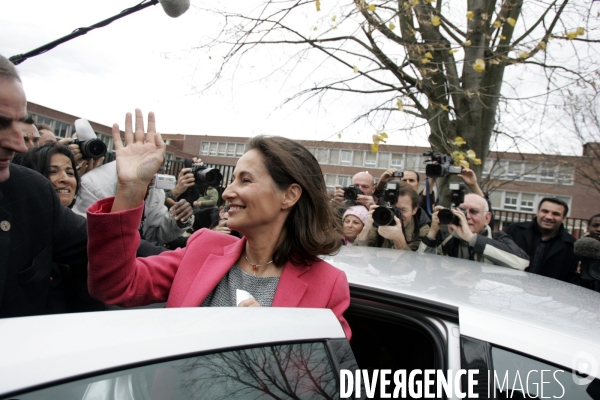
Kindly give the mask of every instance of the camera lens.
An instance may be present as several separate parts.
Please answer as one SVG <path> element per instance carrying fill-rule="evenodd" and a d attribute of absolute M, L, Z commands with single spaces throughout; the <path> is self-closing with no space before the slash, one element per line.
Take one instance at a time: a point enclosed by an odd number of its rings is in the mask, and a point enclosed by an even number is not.
<path fill-rule="evenodd" d="M 438 212 L 438 217 L 441 224 L 443 224 L 447 225 L 453 223 L 454 215 L 451 209 L 443 209 Z"/>
<path fill-rule="evenodd" d="M 344 190 L 344 199 L 349 200 L 357 200 L 357 195 L 356 191 L 352 188 L 348 188 Z"/>
<path fill-rule="evenodd" d="M 211 186 L 215 187 L 219 185 L 223 178 L 222 173 L 217 169 L 213 168 L 207 169 L 202 169 L 197 171 L 197 177 L 199 181 Z"/>
<path fill-rule="evenodd" d="M 394 213 L 391 208 L 385 207 L 379 207 L 374 210 L 373 214 L 374 226 L 395 226 Z"/>
<path fill-rule="evenodd" d="M 93 139 L 87 141 L 80 145 L 81 152 L 84 158 L 91 158 L 96 159 L 104 156 L 107 152 L 107 148 L 105 144 L 101 140 L 97 139 Z"/>

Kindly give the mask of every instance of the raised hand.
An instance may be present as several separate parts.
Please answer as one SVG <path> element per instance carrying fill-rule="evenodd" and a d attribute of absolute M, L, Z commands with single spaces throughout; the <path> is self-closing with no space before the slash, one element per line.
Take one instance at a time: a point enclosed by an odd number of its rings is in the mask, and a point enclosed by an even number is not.
<path fill-rule="evenodd" d="M 155 117 L 151 111 L 148 115 L 148 129 L 146 134 L 144 128 L 143 116 L 141 110 L 135 109 L 135 132 L 132 128 L 132 117 L 131 113 L 126 113 L 125 130 L 125 146 L 123 146 L 120 137 L 118 124 L 114 124 L 112 130 L 114 145 L 116 152 L 117 171 L 118 175 L 119 185 L 143 185 L 147 187 L 154 175 L 163 163 L 166 146 L 161 137 L 156 131 L 155 126 Z"/>
<path fill-rule="evenodd" d="M 143 117 L 141 110 L 135 109 L 135 132 L 132 127 L 132 115 L 127 112 L 125 124 L 125 146 L 122 145 L 118 124 L 113 125 L 112 132 L 116 156 L 118 182 L 116 195 L 111 212 L 115 212 L 136 207 L 143 203 L 150 181 L 163 163 L 166 146 L 160 135 L 156 132 L 154 115 L 151 111 L 148 115 L 148 128 L 146 133 L 144 129 Z"/>

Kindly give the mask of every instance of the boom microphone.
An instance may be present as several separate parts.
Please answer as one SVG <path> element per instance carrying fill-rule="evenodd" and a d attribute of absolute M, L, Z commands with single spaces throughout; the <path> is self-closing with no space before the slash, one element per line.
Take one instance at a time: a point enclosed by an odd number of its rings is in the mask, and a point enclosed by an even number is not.
<path fill-rule="evenodd" d="M 189 9 L 190 5 L 190 0 L 158 0 L 167 15 L 173 18 L 177 18 L 183 14 Z"/>
<path fill-rule="evenodd" d="M 577 240 L 574 245 L 574 255 L 581 257 L 581 278 L 588 280 L 600 280 L 600 241 L 590 237 L 584 237 Z"/>

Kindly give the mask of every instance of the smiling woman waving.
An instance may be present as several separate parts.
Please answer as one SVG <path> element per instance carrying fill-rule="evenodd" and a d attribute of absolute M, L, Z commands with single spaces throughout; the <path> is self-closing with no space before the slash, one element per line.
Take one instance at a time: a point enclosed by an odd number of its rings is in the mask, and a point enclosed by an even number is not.
<path fill-rule="evenodd" d="M 154 114 L 148 114 L 148 131 L 144 131 L 141 110 L 136 110 L 134 132 L 131 114 L 127 114 L 125 126 L 125 146 L 121 145 L 118 125 L 112 126 L 117 158 L 118 186 L 115 197 L 99 201 L 88 208 L 89 262 L 89 284 L 92 295 L 105 302 L 129 307 L 165 301 L 168 307 L 221 306 L 264 306 L 330 308 L 338 317 L 348 338 L 352 334 L 343 314 L 349 305 L 349 287 L 344 273 L 321 260 L 319 256 L 335 253 L 340 247 L 339 225 L 331 208 L 319 164 L 308 150 L 293 140 L 280 137 L 257 136 L 249 141 L 246 153 L 239 159 L 231 182 L 221 196 L 230 203 L 228 227 L 245 235 L 242 239 L 204 229 L 191 236 L 185 248 L 142 259 L 134 258 L 139 236 L 137 229 L 143 209 L 143 200 L 148 184 L 162 163 L 166 145 L 155 129 Z M 245 293 L 245 301 L 238 298 L 240 293 Z"/>

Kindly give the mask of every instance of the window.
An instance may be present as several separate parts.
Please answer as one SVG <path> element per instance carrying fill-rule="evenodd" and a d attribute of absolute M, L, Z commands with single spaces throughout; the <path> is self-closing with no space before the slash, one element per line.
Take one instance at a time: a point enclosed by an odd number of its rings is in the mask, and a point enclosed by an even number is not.
<path fill-rule="evenodd" d="M 419 161 L 419 156 L 417 155 L 411 154 L 407 154 L 406 157 L 405 171 L 410 170 L 419 171 L 419 166 L 420 168 Z"/>
<path fill-rule="evenodd" d="M 573 185 L 574 181 L 574 177 L 575 169 L 573 166 L 567 165 L 561 165 L 559 169 L 558 179 L 558 183 L 562 185 Z"/>
<path fill-rule="evenodd" d="M 546 163 L 544 163 L 541 168 L 540 173 L 540 181 L 546 183 L 554 183 L 555 181 L 555 175 L 557 167 L 554 165 Z"/>
<path fill-rule="evenodd" d="M 338 176 L 337 179 L 337 184 L 342 186 L 345 187 L 349 186 L 349 185 L 351 181 L 351 177 L 349 176 Z"/>
<path fill-rule="evenodd" d="M 343 165 L 352 165 L 352 151 L 348 150 L 342 150 L 341 153 L 341 160 L 340 164 Z"/>
<path fill-rule="evenodd" d="M 506 171 L 506 167 L 505 162 L 499 161 L 501 162 L 496 162 L 492 168 L 491 172 L 490 172 L 493 179 L 504 179 Z"/>
<path fill-rule="evenodd" d="M 201 155 L 209 155 L 209 147 L 210 143 L 208 142 L 202 142 L 201 153 Z"/>
<path fill-rule="evenodd" d="M 328 162 L 328 149 L 324 148 L 318 148 L 316 157 L 318 162 L 321 164 L 327 164 Z"/>
<path fill-rule="evenodd" d="M 239 144 L 236 144 L 236 157 L 240 157 L 244 154 L 245 150 L 245 144 L 241 143 L 237 143 Z"/>
<path fill-rule="evenodd" d="M 331 186 L 335 186 L 336 184 L 336 177 L 335 175 L 327 174 L 325 176 L 325 181 L 326 185 Z"/>
<path fill-rule="evenodd" d="M 534 207 L 536 194 L 526 193 L 521 193 L 520 210 L 520 211 L 529 212 L 534 212 Z"/>
<path fill-rule="evenodd" d="M 287 344 L 228 351 L 141 366 L 58 385 L 17 396 L 28 400 L 44 398 L 61 399 L 81 398 L 142 400 L 154 398 L 156 393 L 160 393 L 159 399 L 234 399 L 293 398 L 309 399 L 318 398 L 338 398 L 337 374 L 331 362 L 324 342 Z M 356 367 L 355 362 L 341 368 Z M 340 348 L 340 356 L 345 349 Z"/>
<path fill-rule="evenodd" d="M 226 154 L 226 143 L 218 143 L 218 155 L 221 156 L 225 156 Z"/>
<path fill-rule="evenodd" d="M 215 142 L 211 142 L 210 145 L 210 155 L 212 156 L 216 156 L 217 154 L 217 145 L 219 145 Z"/>
<path fill-rule="evenodd" d="M 339 157 L 340 159 L 340 150 L 338 149 L 330 149 L 329 160 L 329 164 L 334 165 L 338 165 L 340 162 Z"/>
<path fill-rule="evenodd" d="M 235 157 L 235 153 L 236 153 L 235 149 L 236 145 L 235 143 L 227 143 L 226 151 L 227 157 Z"/>
<path fill-rule="evenodd" d="M 592 399 L 593 390 L 586 391 L 600 385 L 599 379 L 588 379 L 580 378 L 585 384 L 577 384 L 570 369 L 549 364 L 523 355 L 498 348 L 492 347 L 493 376 L 489 376 L 496 390 L 496 395 L 490 398 L 556 398 L 585 399 Z"/>
<path fill-rule="evenodd" d="M 364 152 L 362 151 L 354 151 L 353 154 L 353 164 L 351 165 L 355 166 L 362 167 L 364 163 Z"/>
<path fill-rule="evenodd" d="M 523 163 L 519 161 L 512 161 L 508 162 L 508 172 L 506 176 L 507 180 L 519 180 L 523 174 L 522 173 Z"/>
<path fill-rule="evenodd" d="M 401 170 L 403 169 L 403 154 L 393 153 L 391 159 L 391 166 Z"/>
<path fill-rule="evenodd" d="M 365 164 L 363 164 L 367 167 L 376 167 L 377 153 L 368 152 L 366 153 Z"/>
<path fill-rule="evenodd" d="M 492 208 L 496 209 L 500 209 L 503 208 L 502 205 L 502 196 L 503 192 L 495 190 L 489 194 L 490 201 L 492 205 Z"/>
<path fill-rule="evenodd" d="M 494 164 L 495 160 L 491 159 L 486 159 L 484 163 L 482 174 L 482 178 L 486 178 L 489 177 L 491 169 L 492 169 Z"/>
<path fill-rule="evenodd" d="M 113 141 L 112 136 L 107 135 L 103 134 L 99 134 L 98 136 L 101 141 L 105 144 L 107 148 L 107 152 L 112 152 L 113 150 Z"/>
<path fill-rule="evenodd" d="M 518 208 L 518 198 L 519 194 L 515 192 L 506 192 L 505 194 L 504 209 L 511 210 L 517 210 Z"/>
<path fill-rule="evenodd" d="M 390 158 L 391 154 L 389 153 L 379 153 L 378 156 L 378 168 L 385 169 L 389 168 L 390 164 Z"/>

